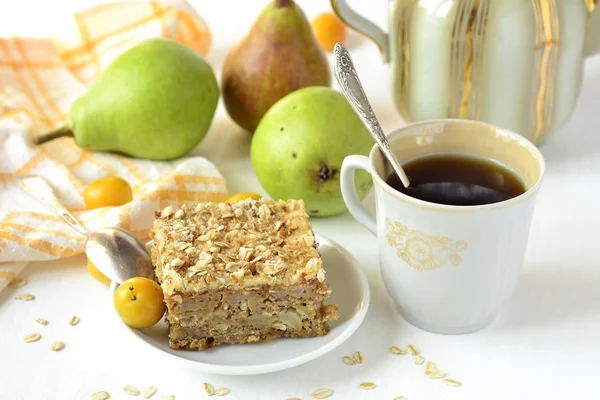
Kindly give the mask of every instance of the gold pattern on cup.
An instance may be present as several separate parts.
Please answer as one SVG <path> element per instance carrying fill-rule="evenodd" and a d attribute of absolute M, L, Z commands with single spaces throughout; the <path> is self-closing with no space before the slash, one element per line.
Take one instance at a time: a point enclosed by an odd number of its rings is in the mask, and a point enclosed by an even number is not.
<path fill-rule="evenodd" d="M 389 245 L 396 249 L 396 254 L 416 271 L 431 271 L 442 267 L 448 264 L 457 266 L 462 262 L 462 258 L 460 254 L 467 246 L 467 242 L 463 240 L 458 240 L 443 236 L 433 236 L 420 231 L 412 230 L 398 222 L 394 222 L 386 217 L 386 226 L 387 230 L 386 237 Z"/>

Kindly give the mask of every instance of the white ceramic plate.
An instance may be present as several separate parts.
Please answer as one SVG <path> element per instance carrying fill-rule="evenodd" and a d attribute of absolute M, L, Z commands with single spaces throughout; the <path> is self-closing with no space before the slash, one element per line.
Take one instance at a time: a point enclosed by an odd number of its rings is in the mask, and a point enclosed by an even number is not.
<path fill-rule="evenodd" d="M 370 296 L 368 282 L 364 273 L 355 258 L 335 242 L 317 234 L 316 238 L 322 255 L 328 283 L 333 291 L 329 302 L 338 305 L 340 317 L 337 321 L 330 322 L 331 330 L 326 336 L 311 338 L 282 338 L 254 344 L 218 346 L 204 351 L 173 350 L 168 346 L 167 327 L 163 321 L 149 329 L 141 330 L 133 329 L 124 324 L 115 312 L 114 315 L 123 328 L 158 354 L 180 364 L 203 372 L 226 375 L 248 375 L 266 373 L 290 368 L 310 361 L 332 350 L 351 336 L 361 324 L 367 312 Z M 113 281 L 110 288 L 110 307 L 113 308 L 112 297 L 117 286 Z"/>

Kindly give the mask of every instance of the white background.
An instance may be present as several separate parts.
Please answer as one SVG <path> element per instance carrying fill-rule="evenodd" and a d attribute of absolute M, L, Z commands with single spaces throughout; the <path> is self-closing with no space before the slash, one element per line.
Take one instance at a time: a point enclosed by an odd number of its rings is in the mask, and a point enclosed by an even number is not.
<path fill-rule="evenodd" d="M 315 388 L 328 387 L 335 390 L 334 399 L 390 399 L 402 395 L 410 399 L 556 399 L 599 398 L 598 380 L 600 352 L 600 105 L 600 55 L 588 60 L 582 92 L 573 117 L 542 149 L 548 163 L 547 176 L 539 198 L 521 283 L 502 315 L 491 327 L 470 335 L 442 336 L 421 331 L 404 322 L 395 312 L 380 279 L 374 238 L 347 214 L 331 218 L 314 220 L 315 230 L 348 248 L 366 269 L 372 289 L 372 303 L 364 324 L 349 340 L 334 351 L 314 361 L 286 371 L 259 376 L 237 377 L 206 375 L 162 362 L 116 325 L 106 287 L 89 277 L 82 257 L 28 266 L 23 275 L 30 281 L 27 289 L 38 296 L 34 302 L 13 301 L 14 290 L 6 289 L 0 293 L 0 400 L 83 399 L 99 389 L 109 391 L 113 399 L 129 398 L 121 389 L 125 384 L 143 388 L 155 384 L 160 395 L 175 394 L 177 400 L 205 398 L 200 385 L 204 381 L 233 390 L 227 399 L 257 400 L 296 397 L 308 399 Z M 213 161 L 229 181 L 231 192 L 262 191 L 251 170 L 248 154 L 250 138 L 227 117 L 221 104 L 210 133 L 197 152 Z M 208 58 L 218 75 L 227 50 L 245 34 L 266 1 L 198 1 L 192 2 L 209 24 L 216 40 Z M 353 34 L 347 44 L 383 128 L 389 131 L 404 124 L 393 108 L 389 91 L 389 72 L 372 43 Z M 21 0 L 0 5 L 0 25 L 37 34 L 48 28 L 53 16 L 69 7 L 48 1 Z M 391 355 L 388 346 L 415 343 L 427 357 L 464 384 L 458 389 L 428 379 L 408 358 Z M 354 1 L 350 4 L 382 25 L 386 18 L 387 0 Z M 298 1 L 310 18 L 330 7 L 327 0 Z M 363 365 L 348 367 L 339 360 L 342 356 L 360 349 L 367 359 Z M 23 344 L 23 334 L 37 330 L 44 335 L 44 343 Z M 47 348 L 51 340 L 63 340 L 68 346 L 56 354 Z M 357 385 L 364 380 L 377 383 L 376 390 L 361 391 Z M 50 320 L 48 327 L 40 327 L 32 321 L 39 316 Z M 82 322 L 74 328 L 66 323 L 72 315 L 78 315 Z"/>

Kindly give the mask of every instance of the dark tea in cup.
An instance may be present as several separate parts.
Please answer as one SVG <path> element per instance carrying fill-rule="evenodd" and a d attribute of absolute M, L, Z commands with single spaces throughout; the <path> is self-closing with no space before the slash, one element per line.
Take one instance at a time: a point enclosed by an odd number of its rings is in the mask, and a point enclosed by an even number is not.
<path fill-rule="evenodd" d="M 461 206 L 474 206 L 495 203 L 507 200 L 523 194 L 527 189 L 518 175 L 507 167 L 498 162 L 481 157 L 459 154 L 446 154 L 442 153 L 424 156 L 408 161 L 402 166 L 411 184 L 406 189 L 395 173 L 390 174 L 386 179 L 386 183 L 396 190 L 411 197 L 428 202 L 446 205 Z"/>

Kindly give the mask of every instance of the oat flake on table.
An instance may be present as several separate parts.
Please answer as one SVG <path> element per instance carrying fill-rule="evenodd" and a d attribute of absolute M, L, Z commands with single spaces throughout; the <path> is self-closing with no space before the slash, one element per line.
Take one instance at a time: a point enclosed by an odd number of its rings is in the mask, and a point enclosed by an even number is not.
<path fill-rule="evenodd" d="M 360 383 L 359 387 L 364 390 L 371 390 L 375 388 L 376 386 L 376 384 L 372 382 L 363 382 L 361 383 Z"/>
<path fill-rule="evenodd" d="M 333 394 L 333 390 L 326 388 L 321 388 L 316 390 L 312 393 L 312 397 L 316 398 L 317 399 L 323 399 L 329 397 Z"/>
<path fill-rule="evenodd" d="M 413 356 L 413 360 L 414 364 L 419 365 L 420 365 L 424 364 L 425 360 L 423 356 L 417 355 L 418 356 Z"/>
<path fill-rule="evenodd" d="M 353 356 L 356 361 L 356 362 L 361 363 L 365 362 L 364 361 L 364 356 L 362 352 L 355 352 Z"/>
<path fill-rule="evenodd" d="M 353 358 L 348 356 L 344 356 L 342 359 L 344 363 L 351 366 L 357 364 L 357 361 Z"/>
<path fill-rule="evenodd" d="M 221 387 L 214 390 L 214 395 L 219 396 L 224 396 L 230 393 L 231 392 L 230 389 L 229 389 L 225 387 Z"/>
<path fill-rule="evenodd" d="M 27 293 L 23 293 L 25 294 L 19 294 L 15 296 L 16 301 L 17 300 L 30 301 L 35 299 L 35 296 L 31 294 Z"/>
<path fill-rule="evenodd" d="M 35 322 L 36 321 L 39 324 L 44 326 L 48 325 L 48 321 L 46 319 L 40 318 L 36 318 Z"/>
<path fill-rule="evenodd" d="M 426 372 L 430 371 L 434 371 L 437 370 L 437 367 L 434 362 L 428 361 L 425 364 L 425 370 Z"/>
<path fill-rule="evenodd" d="M 35 342 L 41 339 L 41 335 L 38 333 L 30 333 L 26 335 L 25 335 L 24 339 L 23 337 L 24 342 L 28 343 Z"/>
<path fill-rule="evenodd" d="M 110 399 L 110 394 L 104 391 L 99 391 L 101 392 L 97 392 L 91 395 L 90 400 L 106 400 Z"/>
<path fill-rule="evenodd" d="M 420 350 L 414 345 L 412 344 L 410 344 L 406 346 L 406 351 L 410 354 L 414 356 L 416 356 L 420 354 Z"/>
<path fill-rule="evenodd" d="M 204 382 L 202 386 L 205 393 L 210 396 L 214 395 L 214 388 L 212 384 Z"/>
<path fill-rule="evenodd" d="M 391 352 L 397 355 L 405 355 L 406 353 L 406 351 L 405 350 L 400 348 L 396 346 L 391 346 L 390 349 Z"/>
<path fill-rule="evenodd" d="M 144 392 L 144 398 L 146 399 L 151 398 L 155 393 L 156 395 L 157 391 L 156 387 L 152 386 L 149 386 Z"/>
<path fill-rule="evenodd" d="M 462 385 L 462 383 L 460 381 L 453 379 L 448 378 L 444 380 L 444 383 L 447 385 L 457 387 Z"/>
<path fill-rule="evenodd" d="M 136 388 L 132 386 L 128 385 L 126 385 L 123 389 L 124 392 L 132 396 L 138 396 L 140 393 L 140 391 Z"/>
<path fill-rule="evenodd" d="M 57 352 L 63 349 L 64 349 L 65 345 L 62 341 L 54 341 L 51 346 L 51 350 Z"/>
<path fill-rule="evenodd" d="M 440 379 L 445 377 L 445 373 L 442 371 L 436 369 L 434 370 L 426 370 L 425 372 L 426 376 L 427 376 L 432 379 Z"/>

